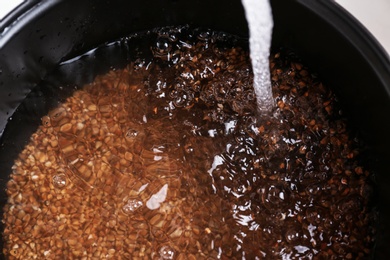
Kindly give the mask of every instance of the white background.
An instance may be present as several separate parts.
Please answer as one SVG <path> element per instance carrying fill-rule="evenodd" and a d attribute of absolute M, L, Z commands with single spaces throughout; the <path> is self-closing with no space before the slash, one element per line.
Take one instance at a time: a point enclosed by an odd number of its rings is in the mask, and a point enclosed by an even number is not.
<path fill-rule="evenodd" d="M 390 0 L 334 0 L 341 5 L 357 18 L 360 22 L 364 24 L 369 30 L 379 41 L 389 54 L 390 52 Z M 0 0 L 0 19 L 3 17 L 15 7 L 24 1 L 22 0 Z"/>
<path fill-rule="evenodd" d="M 358 19 L 377 39 L 387 51 L 390 54 L 390 1 L 388 0 L 336 0 L 337 4 L 338 3 L 346 9 Z"/>
<path fill-rule="evenodd" d="M 19 4 L 23 2 L 23 0 L 0 0 L 0 19 L 2 18 L 15 7 L 19 5 Z"/>

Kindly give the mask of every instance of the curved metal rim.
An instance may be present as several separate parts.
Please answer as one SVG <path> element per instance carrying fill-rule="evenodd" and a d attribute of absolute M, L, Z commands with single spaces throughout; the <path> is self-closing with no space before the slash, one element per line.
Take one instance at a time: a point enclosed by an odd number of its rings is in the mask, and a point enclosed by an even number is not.
<path fill-rule="evenodd" d="M 0 21 L 0 34 L 8 27 L 12 25 L 13 23 L 19 19 L 40 2 L 42 1 L 40 0 L 26 0 L 20 4 L 16 7 L 1 20 Z"/>
<path fill-rule="evenodd" d="M 374 51 L 382 62 L 390 66 L 390 56 L 379 42 L 364 25 L 363 25 L 350 13 L 335 1 L 323 0 L 316 1 L 308 0 L 292 0 L 296 1 L 320 16 L 335 26 L 335 28 L 344 33 L 348 29 L 356 35 L 360 36 L 360 41 L 364 42 L 371 47 L 370 49 Z M 26 0 L 5 16 L 0 22 L 0 33 L 4 31 L 8 27 L 12 25 L 12 24 L 34 8 L 38 4 L 44 2 L 44 0 Z"/>
<path fill-rule="evenodd" d="M 319 16 L 330 24 L 350 42 L 359 52 L 375 71 L 378 76 L 381 80 L 389 97 L 390 97 L 390 56 L 379 42 L 364 25 L 359 22 L 356 18 L 345 9 L 334 1 L 324 0 L 317 1 L 307 0 L 296 0 L 301 4 Z"/>
<path fill-rule="evenodd" d="M 324 0 L 313 1 L 311 0 L 291 0 L 297 2 L 329 23 L 351 43 L 367 61 L 377 74 L 381 80 L 386 89 L 386 91 L 390 98 L 390 56 L 379 42 L 357 19 L 341 6 L 334 1 Z M 18 6 L 2 20 L 0 22 L 0 39 L 3 38 L 2 42 L 7 41 L 7 39 L 13 32 L 6 30 L 25 18 L 25 16 L 30 13 L 34 16 L 34 12 L 41 12 L 36 7 L 46 2 L 45 0 L 26 0 Z M 59 2 L 52 0 L 50 5 L 54 4 L 54 2 Z"/>

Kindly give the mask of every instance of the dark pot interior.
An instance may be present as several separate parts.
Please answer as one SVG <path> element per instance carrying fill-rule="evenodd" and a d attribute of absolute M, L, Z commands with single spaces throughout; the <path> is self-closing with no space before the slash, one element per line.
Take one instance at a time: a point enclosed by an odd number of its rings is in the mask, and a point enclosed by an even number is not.
<path fill-rule="evenodd" d="M 247 36 L 247 26 L 240 0 L 228 1 L 218 0 L 214 1 L 196 0 L 192 1 L 174 0 L 165 0 L 149 2 L 139 1 L 48 0 L 34 1 L 26 1 L 0 23 L 0 137 L 2 134 L 0 150 L 1 198 L 2 207 L 6 200 L 4 189 L 13 161 L 26 143 L 40 122 L 40 117 L 48 111 L 56 94 L 56 89 L 47 92 L 37 91 L 27 97 L 27 102 L 21 103 L 40 81 L 62 61 L 77 56 L 98 45 L 130 33 L 163 26 L 188 24 L 223 31 L 241 36 Z M 290 0 L 272 0 L 275 24 L 273 39 L 273 48 L 288 47 L 295 51 L 312 70 L 318 72 L 322 80 L 337 93 L 350 120 L 359 131 L 362 138 L 370 148 L 369 165 L 373 169 L 376 186 L 376 202 L 380 211 L 378 234 L 373 257 L 377 259 L 386 259 L 390 254 L 390 204 L 390 167 L 387 160 L 390 156 L 390 117 L 390 62 L 388 57 L 376 41 L 350 16 L 332 1 Z"/>

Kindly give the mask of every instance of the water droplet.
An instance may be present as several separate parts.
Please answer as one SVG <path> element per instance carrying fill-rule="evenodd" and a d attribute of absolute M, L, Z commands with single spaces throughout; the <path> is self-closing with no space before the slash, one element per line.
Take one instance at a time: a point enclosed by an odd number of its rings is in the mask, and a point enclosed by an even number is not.
<path fill-rule="evenodd" d="M 134 212 L 143 205 L 142 201 L 135 199 L 129 199 L 126 204 L 122 207 L 122 211 L 126 214 L 130 214 Z"/>
<path fill-rule="evenodd" d="M 66 176 L 66 175 L 62 173 L 60 174 L 54 175 L 52 180 L 53 184 L 56 188 L 60 188 L 60 189 L 65 187 L 67 183 Z"/>
<path fill-rule="evenodd" d="M 159 253 L 160 253 L 160 257 L 163 259 L 174 259 L 175 252 L 174 251 L 170 246 L 166 245 L 161 247 Z"/>

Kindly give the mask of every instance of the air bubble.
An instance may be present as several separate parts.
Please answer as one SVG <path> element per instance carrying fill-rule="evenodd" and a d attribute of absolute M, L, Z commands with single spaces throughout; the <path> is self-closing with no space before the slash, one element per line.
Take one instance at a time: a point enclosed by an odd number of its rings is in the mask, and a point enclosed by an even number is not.
<path fill-rule="evenodd" d="M 204 32 L 200 32 L 197 36 L 198 39 L 202 41 L 206 41 L 205 42 L 209 41 L 211 33 L 208 31 L 202 31 Z"/>
<path fill-rule="evenodd" d="M 159 37 L 163 37 L 167 38 L 170 42 L 174 42 L 178 40 L 177 32 L 178 33 L 180 32 L 180 28 L 179 30 L 174 28 L 162 28 L 157 31 L 158 38 Z"/>
<path fill-rule="evenodd" d="M 183 107 L 185 105 L 186 101 L 186 95 L 184 94 L 181 96 L 179 96 L 174 99 L 173 102 L 176 107 Z"/>
<path fill-rule="evenodd" d="M 139 208 L 143 205 L 142 201 L 135 199 L 129 199 L 126 204 L 122 207 L 122 211 L 126 214 L 130 214 L 133 213 Z"/>
<path fill-rule="evenodd" d="M 61 173 L 61 174 L 54 175 L 52 180 L 53 184 L 56 188 L 60 188 L 60 189 L 65 187 L 67 183 L 66 176 L 66 175 Z"/>
<path fill-rule="evenodd" d="M 134 138 L 138 136 L 138 131 L 134 129 L 128 129 L 128 131 L 126 133 L 126 138 Z"/>
<path fill-rule="evenodd" d="M 188 153 L 188 154 L 193 152 L 194 151 L 194 147 L 193 149 L 192 145 L 186 145 L 184 148 L 186 153 Z"/>
<path fill-rule="evenodd" d="M 174 251 L 174 250 L 169 246 L 166 245 L 161 247 L 159 253 L 160 253 L 160 257 L 163 259 L 174 259 L 175 252 Z"/>
<path fill-rule="evenodd" d="M 171 52 L 172 47 L 168 38 L 166 37 L 159 37 L 156 41 L 155 47 L 153 48 L 153 52 L 156 57 L 160 57 L 161 58 L 167 55 L 169 55 L 170 50 Z"/>
<path fill-rule="evenodd" d="M 50 127 L 51 125 L 50 118 L 49 116 L 45 116 L 41 119 L 42 121 L 42 125 L 45 127 Z"/>
<path fill-rule="evenodd" d="M 157 49 L 161 52 L 165 52 L 169 49 L 170 45 L 169 46 L 168 38 L 164 37 L 162 37 L 157 40 L 156 45 Z"/>
<path fill-rule="evenodd" d="M 293 227 L 291 227 L 286 231 L 285 236 L 285 237 L 288 243 L 293 243 L 300 239 L 302 235 L 301 236 L 300 232 Z"/>
<path fill-rule="evenodd" d="M 171 42 L 176 42 L 178 38 L 176 34 L 172 33 L 170 33 L 168 37 Z"/>

